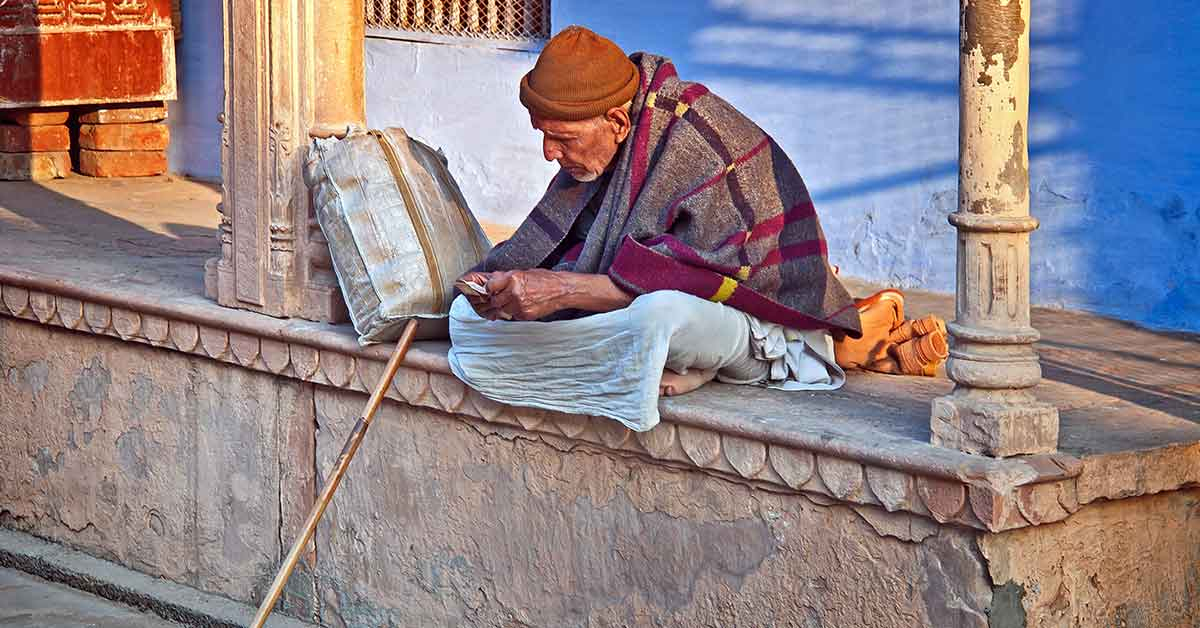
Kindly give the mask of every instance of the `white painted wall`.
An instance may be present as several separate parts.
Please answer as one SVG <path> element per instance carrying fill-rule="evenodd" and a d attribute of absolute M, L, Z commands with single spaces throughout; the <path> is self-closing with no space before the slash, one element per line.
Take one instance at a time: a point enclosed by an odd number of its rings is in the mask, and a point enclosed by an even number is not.
<path fill-rule="evenodd" d="M 519 78 L 535 63 L 536 52 L 504 50 L 494 47 L 417 43 L 370 37 L 366 41 L 366 99 L 368 124 L 374 128 L 401 126 L 411 135 L 445 151 L 451 169 L 473 212 L 483 221 L 505 224 L 517 224 L 539 199 L 557 168 L 543 160 L 539 135 L 530 127 L 528 115 L 518 99 Z"/>

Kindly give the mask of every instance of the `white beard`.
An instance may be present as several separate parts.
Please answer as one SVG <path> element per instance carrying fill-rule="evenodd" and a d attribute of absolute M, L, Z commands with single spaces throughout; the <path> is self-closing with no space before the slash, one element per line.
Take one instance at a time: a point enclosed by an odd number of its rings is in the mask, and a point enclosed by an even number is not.
<path fill-rule="evenodd" d="M 585 174 L 581 175 L 571 174 L 573 179 L 579 182 L 590 182 L 594 181 L 599 178 L 600 174 L 596 173 L 589 172 Z"/>

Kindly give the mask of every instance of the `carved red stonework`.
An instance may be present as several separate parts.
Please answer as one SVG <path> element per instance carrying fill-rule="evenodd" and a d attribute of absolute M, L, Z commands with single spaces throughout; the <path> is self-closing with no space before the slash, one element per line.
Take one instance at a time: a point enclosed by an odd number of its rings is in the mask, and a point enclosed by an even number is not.
<path fill-rule="evenodd" d="M 0 108 L 35 107 L 76 104 L 159 101 L 176 98 L 171 0 L 4 0 L 0 5 L 0 60 Z"/>

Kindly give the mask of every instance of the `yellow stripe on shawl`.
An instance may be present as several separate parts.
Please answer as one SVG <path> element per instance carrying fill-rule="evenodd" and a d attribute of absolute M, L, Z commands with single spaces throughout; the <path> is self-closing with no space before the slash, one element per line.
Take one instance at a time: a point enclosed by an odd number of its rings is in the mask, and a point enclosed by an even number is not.
<path fill-rule="evenodd" d="M 728 277 L 723 277 L 722 282 L 717 290 L 708 300 L 718 303 L 722 303 L 731 297 L 738 285 L 738 282 Z"/>

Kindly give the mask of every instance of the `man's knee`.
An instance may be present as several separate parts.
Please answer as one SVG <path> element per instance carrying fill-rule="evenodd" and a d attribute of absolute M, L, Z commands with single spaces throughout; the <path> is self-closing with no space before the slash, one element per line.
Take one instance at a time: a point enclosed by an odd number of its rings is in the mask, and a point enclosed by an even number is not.
<path fill-rule="evenodd" d="M 697 298 L 685 293 L 671 290 L 661 290 L 640 295 L 633 300 L 628 307 L 632 315 L 639 317 L 649 317 L 653 318 L 677 316 L 689 309 Z"/>
<path fill-rule="evenodd" d="M 628 312 L 634 325 L 645 330 L 666 330 L 671 333 L 678 329 L 698 324 L 704 313 L 700 310 L 707 302 L 683 292 L 665 290 L 639 295 L 628 307 Z"/>

